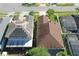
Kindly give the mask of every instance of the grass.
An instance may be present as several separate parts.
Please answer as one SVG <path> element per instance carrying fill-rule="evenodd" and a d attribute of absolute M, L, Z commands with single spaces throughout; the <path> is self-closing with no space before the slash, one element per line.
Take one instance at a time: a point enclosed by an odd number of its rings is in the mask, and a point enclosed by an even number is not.
<path fill-rule="evenodd" d="M 39 12 L 30 11 L 32 12 L 28 13 L 33 16 L 35 15 L 39 15 Z"/>
<path fill-rule="evenodd" d="M 0 12 L 0 18 L 4 17 L 4 16 L 8 14 Z"/>
<path fill-rule="evenodd" d="M 50 6 L 50 3 L 46 3 L 46 6 Z"/>
<path fill-rule="evenodd" d="M 73 6 L 75 4 L 71 3 L 57 3 L 56 6 Z"/>
<path fill-rule="evenodd" d="M 78 15 L 77 11 L 63 11 L 65 12 L 61 11 L 55 11 L 55 14 L 59 16 L 67 16 L 74 15 Z"/>
<path fill-rule="evenodd" d="M 67 16 L 74 15 L 78 15 L 78 11 L 54 11 L 53 9 L 49 9 L 47 12 L 47 14 L 50 20 L 56 22 L 57 22 L 56 14 L 58 16 Z"/>

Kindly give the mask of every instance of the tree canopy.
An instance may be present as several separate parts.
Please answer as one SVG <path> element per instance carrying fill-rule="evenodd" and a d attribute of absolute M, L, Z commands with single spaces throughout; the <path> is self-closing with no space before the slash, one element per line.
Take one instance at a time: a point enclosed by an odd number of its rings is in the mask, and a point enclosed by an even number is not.
<path fill-rule="evenodd" d="M 47 11 L 48 15 L 53 15 L 54 14 L 54 10 L 52 9 L 50 9 Z"/>
<path fill-rule="evenodd" d="M 54 13 L 56 12 L 52 9 L 49 9 L 47 12 L 47 14 L 50 20 L 56 22 L 57 22 L 57 17 Z"/>

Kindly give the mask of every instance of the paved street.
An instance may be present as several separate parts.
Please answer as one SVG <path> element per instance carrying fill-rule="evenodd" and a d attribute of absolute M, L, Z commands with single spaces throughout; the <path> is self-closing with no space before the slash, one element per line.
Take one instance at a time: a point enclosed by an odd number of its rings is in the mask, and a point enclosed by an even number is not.
<path fill-rule="evenodd" d="M 77 6 L 78 8 L 78 5 L 72 6 L 64 6 L 66 7 L 60 6 L 48 6 L 50 7 L 45 6 L 33 7 L 27 7 L 21 6 L 21 3 L 0 3 L 0 10 L 7 12 L 18 11 L 33 11 L 31 10 L 38 11 L 47 11 L 49 8 L 52 9 L 60 11 L 64 10 L 65 11 L 72 11 L 73 10 L 74 11 Z"/>

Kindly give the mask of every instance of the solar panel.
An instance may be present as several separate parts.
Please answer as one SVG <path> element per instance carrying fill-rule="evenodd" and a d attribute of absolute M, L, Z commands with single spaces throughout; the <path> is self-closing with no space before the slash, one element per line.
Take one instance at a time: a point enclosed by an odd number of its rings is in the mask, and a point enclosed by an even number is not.
<path fill-rule="evenodd" d="M 27 37 L 27 34 L 21 29 L 23 28 L 16 28 L 12 34 L 11 33 L 10 37 Z"/>
<path fill-rule="evenodd" d="M 10 38 L 7 43 L 7 45 L 23 45 L 28 42 L 29 39 L 28 39 L 20 38 L 22 39 L 18 38 L 14 39 L 15 38 Z"/>

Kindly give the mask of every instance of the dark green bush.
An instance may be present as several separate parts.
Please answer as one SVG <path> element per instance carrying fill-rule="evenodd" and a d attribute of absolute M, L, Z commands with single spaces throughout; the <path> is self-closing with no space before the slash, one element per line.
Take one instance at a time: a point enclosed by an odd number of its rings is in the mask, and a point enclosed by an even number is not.
<path fill-rule="evenodd" d="M 27 55 L 32 56 L 47 56 L 48 54 L 48 50 L 46 48 L 42 48 L 36 47 L 38 48 L 33 48 L 28 51 L 29 52 L 25 54 Z"/>
<path fill-rule="evenodd" d="M 53 21 L 57 22 L 57 17 L 54 13 L 56 12 L 52 9 L 49 9 L 47 12 L 47 14 L 50 20 Z"/>
<path fill-rule="evenodd" d="M 61 51 L 56 54 L 58 56 L 67 56 L 67 51 Z"/>

